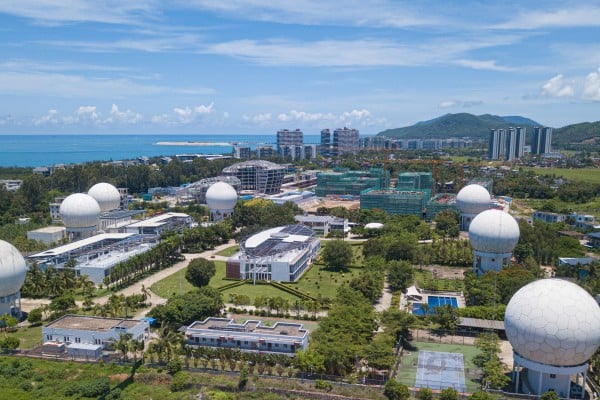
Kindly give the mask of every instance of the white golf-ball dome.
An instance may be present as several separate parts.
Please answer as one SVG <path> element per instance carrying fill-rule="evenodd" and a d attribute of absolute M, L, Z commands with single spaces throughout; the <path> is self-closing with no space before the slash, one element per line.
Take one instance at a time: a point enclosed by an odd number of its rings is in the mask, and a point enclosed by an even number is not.
<path fill-rule="evenodd" d="M 95 199 L 87 194 L 79 193 L 78 193 L 67 196 L 60 205 L 59 212 L 64 225 L 68 228 L 87 228 L 98 224 L 101 211 L 99 204 Z"/>
<path fill-rule="evenodd" d="M 507 306 L 505 314 L 505 326 L 506 334 L 515 352 L 527 359 L 544 364 L 558 366 L 573 366 L 582 364 L 591 358 L 600 344 L 600 307 L 593 297 L 576 284 L 560 279 L 543 279 L 531 283 L 523 287 L 515 293 Z"/>
<path fill-rule="evenodd" d="M 456 206 L 462 213 L 473 214 L 477 214 L 490 208 L 491 198 L 490 193 L 483 186 L 476 184 L 471 184 L 462 188 L 457 195 L 456 200 Z"/>
<path fill-rule="evenodd" d="M 512 251 L 518 242 L 520 235 L 520 230 L 518 224 L 514 218 L 509 214 L 499 210 L 491 209 L 480 213 L 473 219 L 469 227 L 469 238 L 472 246 L 475 250 L 483 252 L 500 254 L 513 252 Z"/>
<path fill-rule="evenodd" d="M 27 268 L 25 260 L 19 251 L 10 243 L 0 240 L 0 297 L 3 297 L 15 294 L 20 290 L 24 282 L 27 271 Z"/>
<path fill-rule="evenodd" d="M 96 200 L 99 205 L 102 212 L 113 210 L 119 208 L 121 200 L 120 194 L 117 188 L 111 184 L 102 182 L 94 185 L 89 189 L 88 194 Z"/>
<path fill-rule="evenodd" d="M 225 182 L 220 181 L 211 185 L 206 192 L 206 202 L 210 210 L 226 210 L 233 209 L 237 202 L 238 196 L 236 190 L 232 186 Z"/>

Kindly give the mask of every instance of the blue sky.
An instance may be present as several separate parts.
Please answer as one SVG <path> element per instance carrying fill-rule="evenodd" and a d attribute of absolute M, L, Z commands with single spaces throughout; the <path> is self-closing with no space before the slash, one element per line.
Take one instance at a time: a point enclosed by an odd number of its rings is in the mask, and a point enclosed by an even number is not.
<path fill-rule="evenodd" d="M 552 127 L 600 119 L 600 3 L 587 1 L 480 1 L 314 0 L 180 0 L 164 1 L 146 0 L 1 0 L 0 5 L 0 133 L 189 133 L 212 134 L 273 133 L 281 128 L 300 129 L 313 135 L 323 128 L 354 127 L 366 135 L 451 113 L 466 112 L 475 114 L 522 115 Z"/>

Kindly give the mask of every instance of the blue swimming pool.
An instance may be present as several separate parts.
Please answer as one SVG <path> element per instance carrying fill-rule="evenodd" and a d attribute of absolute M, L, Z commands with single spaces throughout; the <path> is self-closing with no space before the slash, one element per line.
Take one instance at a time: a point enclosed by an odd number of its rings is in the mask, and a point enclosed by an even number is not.
<path fill-rule="evenodd" d="M 412 312 L 415 315 L 422 316 L 427 314 L 431 315 L 434 311 L 434 308 L 444 305 L 450 305 L 454 308 L 458 308 L 458 303 L 456 297 L 446 296 L 435 296 L 429 295 L 427 301 L 428 309 L 426 313 L 423 309 L 423 303 L 413 303 Z"/>

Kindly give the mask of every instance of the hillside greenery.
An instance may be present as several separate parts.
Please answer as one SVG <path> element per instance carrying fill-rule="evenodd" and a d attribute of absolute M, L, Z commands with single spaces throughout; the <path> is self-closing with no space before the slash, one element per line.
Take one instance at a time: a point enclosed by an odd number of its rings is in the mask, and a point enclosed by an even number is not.
<path fill-rule="evenodd" d="M 555 129 L 553 133 L 553 146 L 563 147 L 566 145 L 575 143 L 591 145 L 592 144 L 600 144 L 600 121 L 594 122 L 586 122 L 569 125 L 561 128 Z"/>
<path fill-rule="evenodd" d="M 420 122 L 414 125 L 400 128 L 390 129 L 378 133 L 378 136 L 394 137 L 399 138 L 419 138 L 423 139 L 432 138 L 463 137 L 467 136 L 472 137 L 487 137 L 490 129 L 505 129 L 516 125 L 515 121 L 521 121 L 518 125 L 526 127 L 531 127 L 539 124 L 534 121 L 521 117 L 504 117 L 487 114 L 478 116 L 467 113 L 458 113 L 456 114 L 449 114 L 427 121 Z"/>

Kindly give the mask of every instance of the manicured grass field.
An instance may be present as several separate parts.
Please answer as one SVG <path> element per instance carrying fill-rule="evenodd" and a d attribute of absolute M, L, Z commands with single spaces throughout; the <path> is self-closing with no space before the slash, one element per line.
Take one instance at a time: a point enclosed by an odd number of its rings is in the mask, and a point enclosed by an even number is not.
<path fill-rule="evenodd" d="M 251 283 L 246 283 L 246 284 L 229 289 L 227 289 L 222 292 L 224 301 L 229 302 L 230 294 L 247 295 L 251 299 L 252 303 L 257 296 L 274 297 L 281 297 L 288 300 L 291 303 L 295 302 L 298 298 L 295 296 L 267 284 L 260 284 L 254 285 Z"/>
<path fill-rule="evenodd" d="M 419 350 L 443 352 L 458 353 L 463 353 L 465 373 L 465 381 L 468 392 L 472 392 L 480 388 L 480 383 L 476 380 L 480 378 L 473 372 L 476 368 L 473 362 L 473 358 L 481 352 L 477 347 L 470 345 L 448 344 L 440 343 L 418 342 L 410 342 L 415 348 L 409 351 L 405 350 L 400 367 L 398 371 L 397 380 L 410 387 L 414 386 L 417 371 L 418 357 Z"/>
<path fill-rule="evenodd" d="M 239 247 L 238 245 L 235 245 L 224 249 L 217 253 L 216 254 L 220 256 L 229 257 L 236 253 L 238 251 Z"/>
<path fill-rule="evenodd" d="M 185 279 L 186 267 L 180 271 L 173 274 L 152 285 L 150 289 L 159 296 L 164 298 L 168 298 L 175 294 L 180 293 L 180 286 L 182 294 L 195 288 Z M 225 262 L 221 261 L 214 261 L 216 268 L 215 276 L 210 281 L 209 285 L 216 288 L 232 282 L 230 281 L 224 280 L 225 276 Z"/>
<path fill-rule="evenodd" d="M 338 287 L 344 283 L 348 283 L 351 279 L 359 274 L 363 270 L 359 268 L 350 268 L 345 272 L 337 272 L 326 270 L 324 265 L 320 264 L 313 264 L 311 268 L 303 275 L 296 285 L 292 286 L 295 288 L 314 297 L 318 297 L 319 294 L 324 297 L 334 298 Z"/>
<path fill-rule="evenodd" d="M 541 175 L 555 175 L 557 178 L 562 177 L 568 180 L 579 181 L 587 183 L 591 183 L 600 184 L 600 169 L 596 168 L 581 168 L 577 169 L 557 168 L 544 168 L 524 167 L 524 170 L 532 170 Z"/>
<path fill-rule="evenodd" d="M 326 270 L 324 265 L 314 263 L 296 284 L 290 286 L 314 297 L 322 296 L 333 299 L 339 286 L 350 281 L 354 277 L 361 273 L 361 268 L 350 268 L 343 272 L 339 272 Z M 243 294 L 249 296 L 252 301 L 258 296 L 274 297 L 278 296 L 287 299 L 292 302 L 299 299 L 293 295 L 269 285 L 254 285 L 249 283 L 222 291 L 224 302 L 229 302 L 230 294 Z M 184 293 L 194 288 L 185 278 L 186 268 L 152 285 L 151 290 L 159 296 L 168 298 L 180 292 Z M 225 261 L 214 261 L 216 266 L 216 273 L 210 282 L 210 286 L 218 288 L 231 283 L 235 281 L 225 279 Z M 354 265 L 362 261 L 362 245 L 355 245 L 351 246 L 355 255 Z M 231 251 L 232 247 L 222 251 Z"/>

